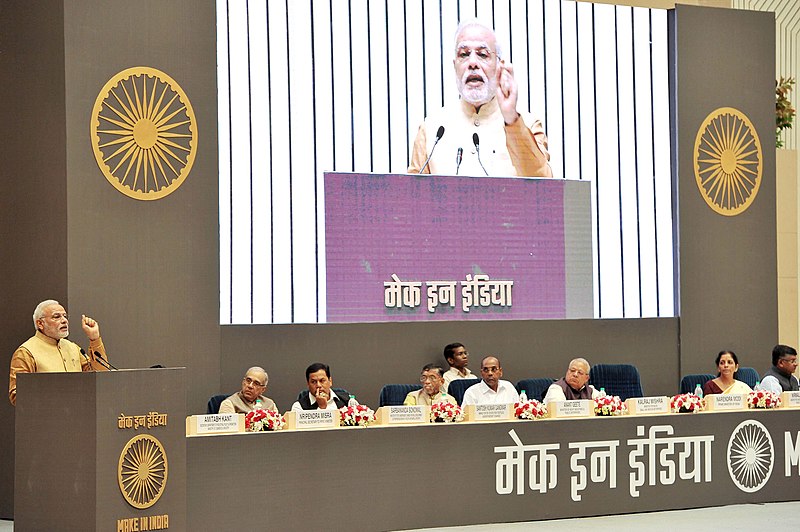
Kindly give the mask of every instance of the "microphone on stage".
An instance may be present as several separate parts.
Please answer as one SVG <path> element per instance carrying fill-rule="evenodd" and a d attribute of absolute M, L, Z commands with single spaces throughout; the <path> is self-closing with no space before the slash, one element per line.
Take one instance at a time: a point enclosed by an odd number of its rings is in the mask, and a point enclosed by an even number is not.
<path fill-rule="evenodd" d="M 436 134 L 435 141 L 432 147 L 430 154 L 424 164 L 421 168 L 419 172 L 420 174 L 425 170 L 429 163 L 434 152 L 436 146 L 444 134 L 445 129 L 444 126 L 439 126 Z"/>
<path fill-rule="evenodd" d="M 80 352 L 83 357 L 86 358 L 86 359 L 89 364 L 90 369 L 91 367 L 91 371 L 96 371 L 92 365 L 92 362 L 83 348 L 80 348 Z"/>
<path fill-rule="evenodd" d="M 103 366 L 107 368 L 109 370 L 117 370 L 119 369 L 109 362 L 111 361 L 104 360 L 102 356 L 98 351 L 94 351 L 94 354 L 97 360 L 99 360 Z"/>
<path fill-rule="evenodd" d="M 485 168 L 480 158 L 479 137 L 477 133 L 475 132 L 472 137 L 473 142 L 476 149 L 477 157 L 478 157 L 478 161 L 486 176 L 488 176 L 488 173 Z"/>
<path fill-rule="evenodd" d="M 458 175 L 460 165 L 462 161 L 463 157 L 463 148 L 459 147 L 457 151 L 456 163 L 457 165 L 455 174 Z"/>

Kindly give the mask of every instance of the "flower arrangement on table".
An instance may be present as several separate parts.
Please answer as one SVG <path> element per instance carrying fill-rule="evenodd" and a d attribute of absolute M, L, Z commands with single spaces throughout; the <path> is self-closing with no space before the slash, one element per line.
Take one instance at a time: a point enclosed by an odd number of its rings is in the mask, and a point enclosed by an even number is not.
<path fill-rule="evenodd" d="M 670 401 L 670 408 L 673 413 L 695 413 L 701 411 L 704 407 L 702 399 L 698 396 L 692 393 L 686 393 L 673 396 Z"/>
<path fill-rule="evenodd" d="M 430 412 L 430 420 L 433 422 L 459 422 L 464 420 L 464 415 L 460 406 L 444 401 L 432 404 Z"/>
<path fill-rule="evenodd" d="M 245 430 L 249 432 L 274 431 L 283 429 L 286 423 L 284 417 L 278 412 L 274 410 L 255 409 L 245 415 Z"/>
<path fill-rule="evenodd" d="M 594 398 L 594 411 L 597 416 L 617 416 L 625 414 L 627 410 L 627 408 L 620 398 L 619 396 L 606 395 Z"/>
<path fill-rule="evenodd" d="M 543 418 L 547 416 L 547 407 L 538 400 L 534 399 L 515 403 L 514 408 L 515 417 L 518 419 L 534 420 Z"/>
<path fill-rule="evenodd" d="M 375 422 L 376 420 L 375 412 L 365 405 L 359 404 L 356 405 L 343 407 L 339 411 L 341 415 L 341 426 L 360 426 L 365 427 Z"/>
<path fill-rule="evenodd" d="M 765 409 L 778 408 L 781 404 L 781 399 L 779 395 L 773 392 L 765 390 L 755 390 L 748 393 L 747 400 L 747 404 L 749 408 Z"/>

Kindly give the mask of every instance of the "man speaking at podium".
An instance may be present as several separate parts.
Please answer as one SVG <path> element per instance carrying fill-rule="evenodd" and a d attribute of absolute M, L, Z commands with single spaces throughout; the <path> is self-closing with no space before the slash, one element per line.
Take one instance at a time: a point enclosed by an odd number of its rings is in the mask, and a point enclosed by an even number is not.
<path fill-rule="evenodd" d="M 511 64 L 502 60 L 494 31 L 476 20 L 461 22 L 456 32 L 454 66 L 460 100 L 429 115 L 419 129 L 413 147 L 408 173 L 426 173 L 446 175 L 552 177 L 546 138 L 541 122 L 527 113 L 521 114 L 517 111 L 518 89 Z"/>
<path fill-rule="evenodd" d="M 56 300 L 47 300 L 39 303 L 33 314 L 33 320 L 36 331 L 35 335 L 22 344 L 13 354 L 10 365 L 9 400 L 13 406 L 16 402 L 16 374 L 21 373 L 50 372 L 75 372 L 109 369 L 101 364 L 106 357 L 104 346 L 100 335 L 99 324 L 90 317 L 81 316 L 81 326 L 90 341 L 88 355 L 76 344 L 66 339 L 69 334 L 69 322 L 65 309 Z"/>

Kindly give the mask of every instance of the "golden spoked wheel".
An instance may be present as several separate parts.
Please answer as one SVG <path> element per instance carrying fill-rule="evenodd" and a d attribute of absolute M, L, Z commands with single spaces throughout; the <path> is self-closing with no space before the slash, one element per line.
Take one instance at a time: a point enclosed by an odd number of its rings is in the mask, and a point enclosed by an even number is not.
<path fill-rule="evenodd" d="M 716 110 L 707 116 L 697 133 L 694 152 L 694 168 L 697 185 L 702 196 L 708 206 L 721 215 L 734 216 L 744 212 L 753 202 L 761 185 L 763 160 L 761 144 L 757 132 L 748 118 L 739 110 L 727 106 Z"/>
<path fill-rule="evenodd" d="M 134 67 L 120 72 L 109 80 L 98 95 L 91 116 L 91 143 L 97 163 L 110 184 L 127 196 L 141 200 L 155 200 L 166 196 L 182 185 L 192 167 L 197 149 L 197 126 L 193 108 L 181 87 L 167 74 L 149 67 Z"/>
<path fill-rule="evenodd" d="M 162 444 L 155 438 L 146 434 L 134 436 L 125 446 L 119 458 L 118 479 L 120 489 L 126 501 L 132 506 L 139 509 L 147 508 L 155 504 L 163 493 L 166 485 L 168 474 L 168 461 Z"/>

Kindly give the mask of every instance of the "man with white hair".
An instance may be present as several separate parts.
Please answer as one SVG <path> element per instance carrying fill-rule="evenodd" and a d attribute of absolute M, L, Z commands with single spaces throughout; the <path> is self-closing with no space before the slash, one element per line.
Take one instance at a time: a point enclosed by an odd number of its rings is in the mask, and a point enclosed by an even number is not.
<path fill-rule="evenodd" d="M 518 90 L 511 64 L 503 61 L 494 31 L 480 22 L 474 20 L 460 23 L 455 36 L 455 56 L 453 61 L 460 100 L 429 115 L 420 127 L 412 149 L 412 159 L 407 173 L 425 173 L 451 175 L 552 177 L 547 148 L 547 139 L 540 121 L 528 114 L 517 112 Z"/>
<path fill-rule="evenodd" d="M 591 399 L 596 397 L 599 393 L 593 386 L 588 384 L 590 373 L 590 366 L 587 360 L 583 358 L 576 358 L 571 361 L 568 367 L 565 377 L 558 380 L 549 387 L 544 398 L 545 404 L 555 401 L 559 401 L 585 399 Z"/>
<path fill-rule="evenodd" d="M 273 400 L 263 395 L 266 390 L 268 381 L 268 375 L 264 369 L 260 367 L 251 367 L 247 371 L 242 381 L 242 390 L 228 397 L 220 403 L 219 413 L 242 413 L 246 414 L 257 408 L 259 400 L 261 404 L 260 408 L 267 410 L 278 410 Z"/>
<path fill-rule="evenodd" d="M 106 370 L 103 364 L 107 359 L 98 324 L 95 320 L 85 315 L 81 315 L 81 327 L 90 341 L 88 355 L 76 344 L 66 339 L 69 334 L 69 323 L 67 314 L 63 306 L 54 300 L 46 300 L 38 304 L 33 314 L 33 322 L 36 331 L 35 335 L 22 344 L 13 354 L 10 365 L 9 398 L 12 405 L 16 405 L 17 373 L 54 372 L 74 372 L 100 370 Z"/>

